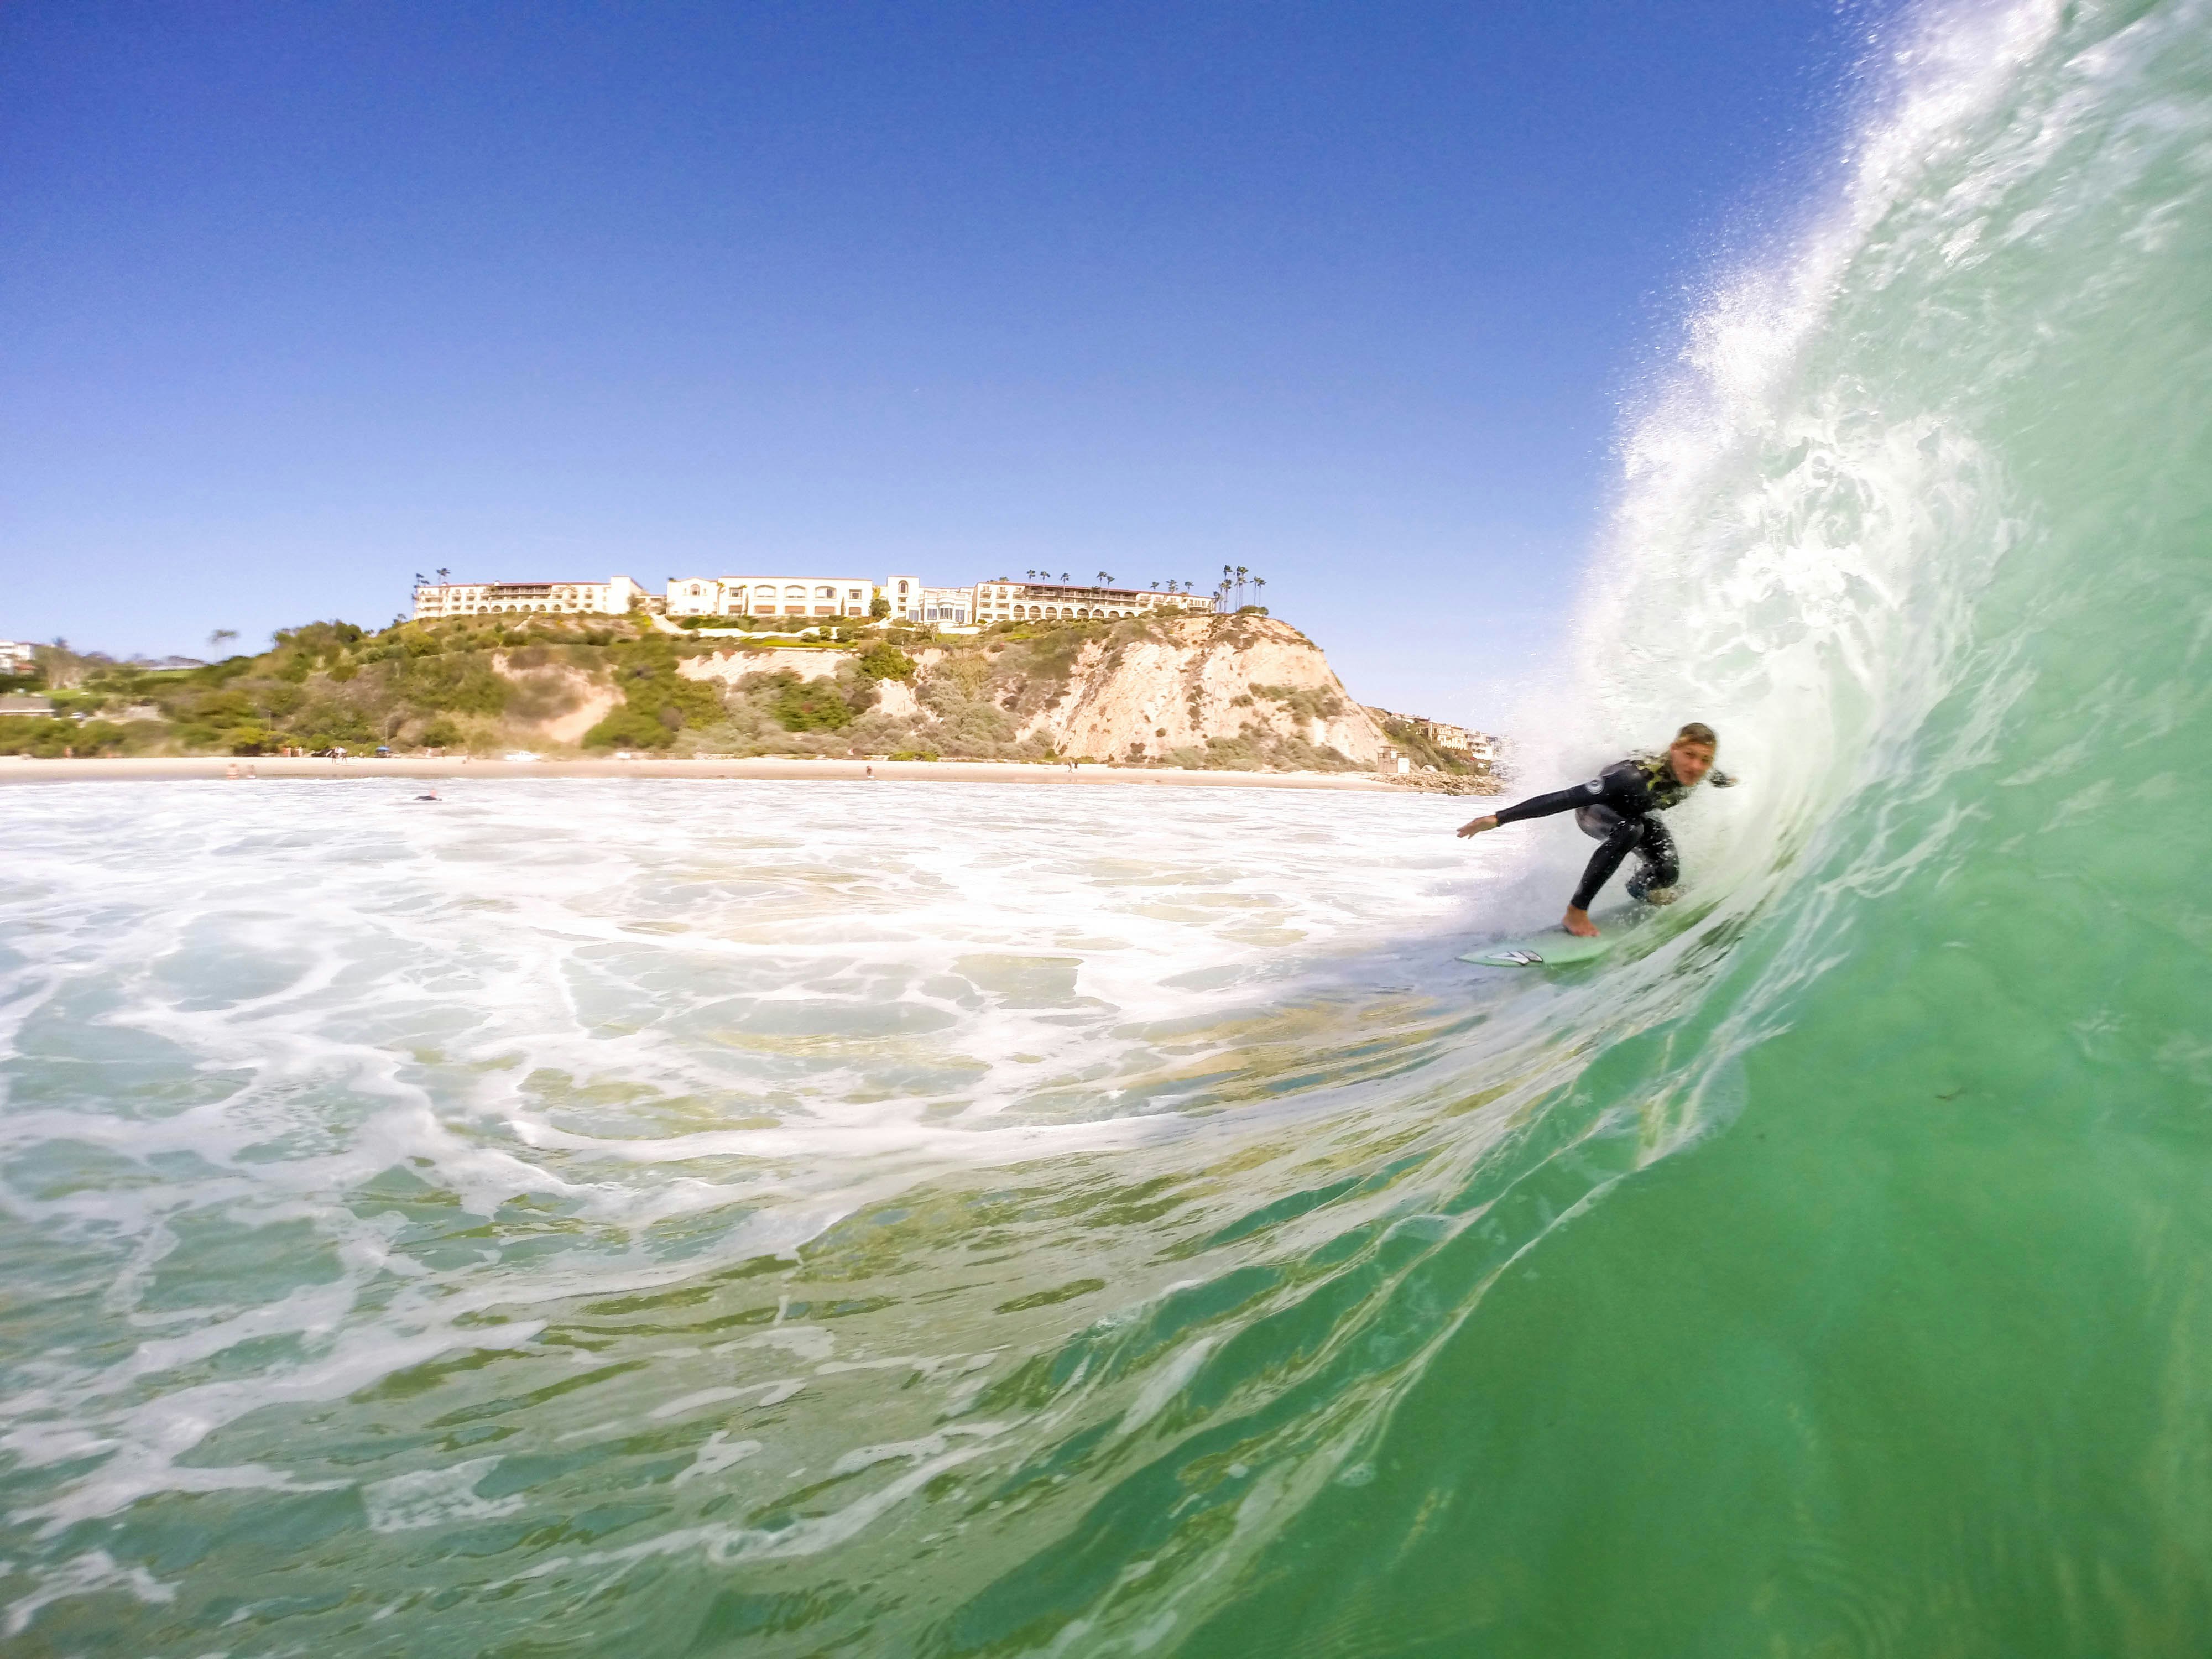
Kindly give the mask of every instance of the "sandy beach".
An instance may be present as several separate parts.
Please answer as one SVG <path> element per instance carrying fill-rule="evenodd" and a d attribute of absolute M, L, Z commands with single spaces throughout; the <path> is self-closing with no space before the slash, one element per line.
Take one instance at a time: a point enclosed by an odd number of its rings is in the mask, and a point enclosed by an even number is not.
<path fill-rule="evenodd" d="M 235 769 L 240 780 L 309 779 L 349 781 L 385 777 L 440 779 L 532 778 L 866 779 L 907 781 L 1066 785 L 1116 785 L 1389 792 L 1406 787 L 1369 774 L 1230 772 L 982 762 L 909 762 L 817 759 L 546 759 L 526 762 L 462 757 L 349 757 L 341 762 L 314 758 L 194 757 L 41 760 L 0 757 L 0 782 L 49 783 L 74 781 L 225 779 Z"/>

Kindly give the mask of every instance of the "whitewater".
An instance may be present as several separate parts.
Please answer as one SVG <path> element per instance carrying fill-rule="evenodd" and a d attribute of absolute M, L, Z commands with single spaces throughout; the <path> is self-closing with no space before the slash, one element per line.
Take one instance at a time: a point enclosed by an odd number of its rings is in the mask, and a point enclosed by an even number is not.
<path fill-rule="evenodd" d="M 2173 1655 L 2212 1646 L 2212 912 L 2203 890 L 2212 699 L 2212 3 L 1978 6 L 1912 12 L 1879 37 L 1836 173 L 1772 251 L 1716 276 L 1624 432 L 1621 493 L 1581 617 L 1581 665 L 1521 753 L 1532 790 L 1703 718 L 1745 786 L 1677 811 L 1686 899 L 1600 967 L 1547 975 L 1466 966 L 1461 950 L 1550 918 L 1589 844 L 1540 824 L 1457 842 L 1466 804 L 1403 796 L 890 784 L 482 781 L 424 804 L 395 781 L 80 784 L 0 793 L 0 1636 L 10 1653 L 131 1654 Z"/>

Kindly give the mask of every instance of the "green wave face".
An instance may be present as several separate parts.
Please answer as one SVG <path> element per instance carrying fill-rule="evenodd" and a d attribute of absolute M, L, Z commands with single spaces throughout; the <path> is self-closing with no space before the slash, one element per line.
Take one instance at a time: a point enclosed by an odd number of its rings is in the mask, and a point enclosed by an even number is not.
<path fill-rule="evenodd" d="M 1607 688 L 1602 720 L 1704 710 L 1778 811 L 1727 848 L 1741 936 L 1677 1012 L 1592 1060 L 1560 1103 L 1618 1127 L 1687 1115 L 1709 1130 L 1484 1283 L 1480 1231 L 1440 1248 L 1425 1273 L 1465 1258 L 1419 1370 L 1391 1393 L 1340 1472 L 1265 1542 L 1183 1652 L 1345 1654 L 2180 1654 L 2212 1636 L 2212 902 L 2205 889 L 2212 660 L 2212 10 L 2187 4 L 2017 8 L 1940 21 L 1894 103 L 1863 138 L 1855 190 L 1793 268 L 1720 296 L 1692 343 L 1698 378 L 1653 414 L 1633 442 L 1621 551 L 1592 635 L 1645 648 Z"/>
<path fill-rule="evenodd" d="M 1462 967 L 1470 934 L 1521 933 L 1558 902 L 1559 840 L 1449 842 L 1453 814 L 1423 802 L 1160 791 L 485 784 L 416 814 L 325 785 L 94 787 L 5 799 L 0 1238 L 0 1603 L 11 1651 L 83 1654 L 1723 1656 L 2183 1654 L 2212 1650 L 2212 916 L 2203 886 L 2212 805 L 2212 8 L 2203 3 L 1995 7 L 1929 18 L 1860 134 L 1843 197 L 1786 257 L 1717 292 L 1692 328 L 1685 372 L 1632 428 L 1614 547 L 1589 609 L 1589 701 L 1558 716 L 1562 766 L 1707 719 L 1745 787 L 1674 814 L 1692 872 L 1685 902 L 1593 967 L 1550 973 Z"/>

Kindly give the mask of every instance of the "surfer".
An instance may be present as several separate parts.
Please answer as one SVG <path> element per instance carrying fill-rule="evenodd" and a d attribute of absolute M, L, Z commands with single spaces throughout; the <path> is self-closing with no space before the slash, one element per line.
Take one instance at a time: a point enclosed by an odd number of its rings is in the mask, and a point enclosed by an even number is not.
<path fill-rule="evenodd" d="M 1627 884 L 1632 897 L 1660 906 L 1674 901 L 1680 862 L 1671 835 L 1655 815 L 1680 803 L 1708 775 L 1716 787 L 1731 787 L 1736 780 L 1713 769 L 1717 738 L 1711 727 L 1698 721 L 1682 726 L 1665 754 L 1640 756 L 1621 760 L 1587 783 L 1537 797 L 1470 821 L 1455 832 L 1464 839 L 1508 823 L 1573 811 L 1582 831 L 1602 843 L 1591 858 L 1562 920 L 1565 931 L 1578 937 L 1595 938 L 1599 932 L 1588 915 L 1589 906 L 1631 851 L 1638 853 L 1639 861 Z"/>

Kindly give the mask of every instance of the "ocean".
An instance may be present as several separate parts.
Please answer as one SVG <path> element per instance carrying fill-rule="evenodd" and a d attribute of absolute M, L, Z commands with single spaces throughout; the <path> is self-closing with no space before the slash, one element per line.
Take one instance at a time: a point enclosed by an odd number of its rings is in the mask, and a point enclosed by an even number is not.
<path fill-rule="evenodd" d="M 1455 841 L 1473 803 L 1415 796 L 891 783 L 482 781 L 422 803 L 400 781 L 100 783 L 0 790 L 0 1636 L 9 1654 L 1578 1656 L 2168 1656 L 2212 1651 L 2212 904 L 2203 891 L 2212 675 L 2212 3 L 1984 5 L 1913 13 L 1883 33 L 1832 178 L 1765 252 L 1715 276 L 1624 427 L 1621 491 L 1556 703 L 1519 755 L 1533 791 L 1705 719 L 1742 785 L 1678 810 L 1686 895 L 1596 966 L 1553 972 L 1468 967 L 1460 951 L 1552 917 L 1589 845 L 1559 820 Z"/>

